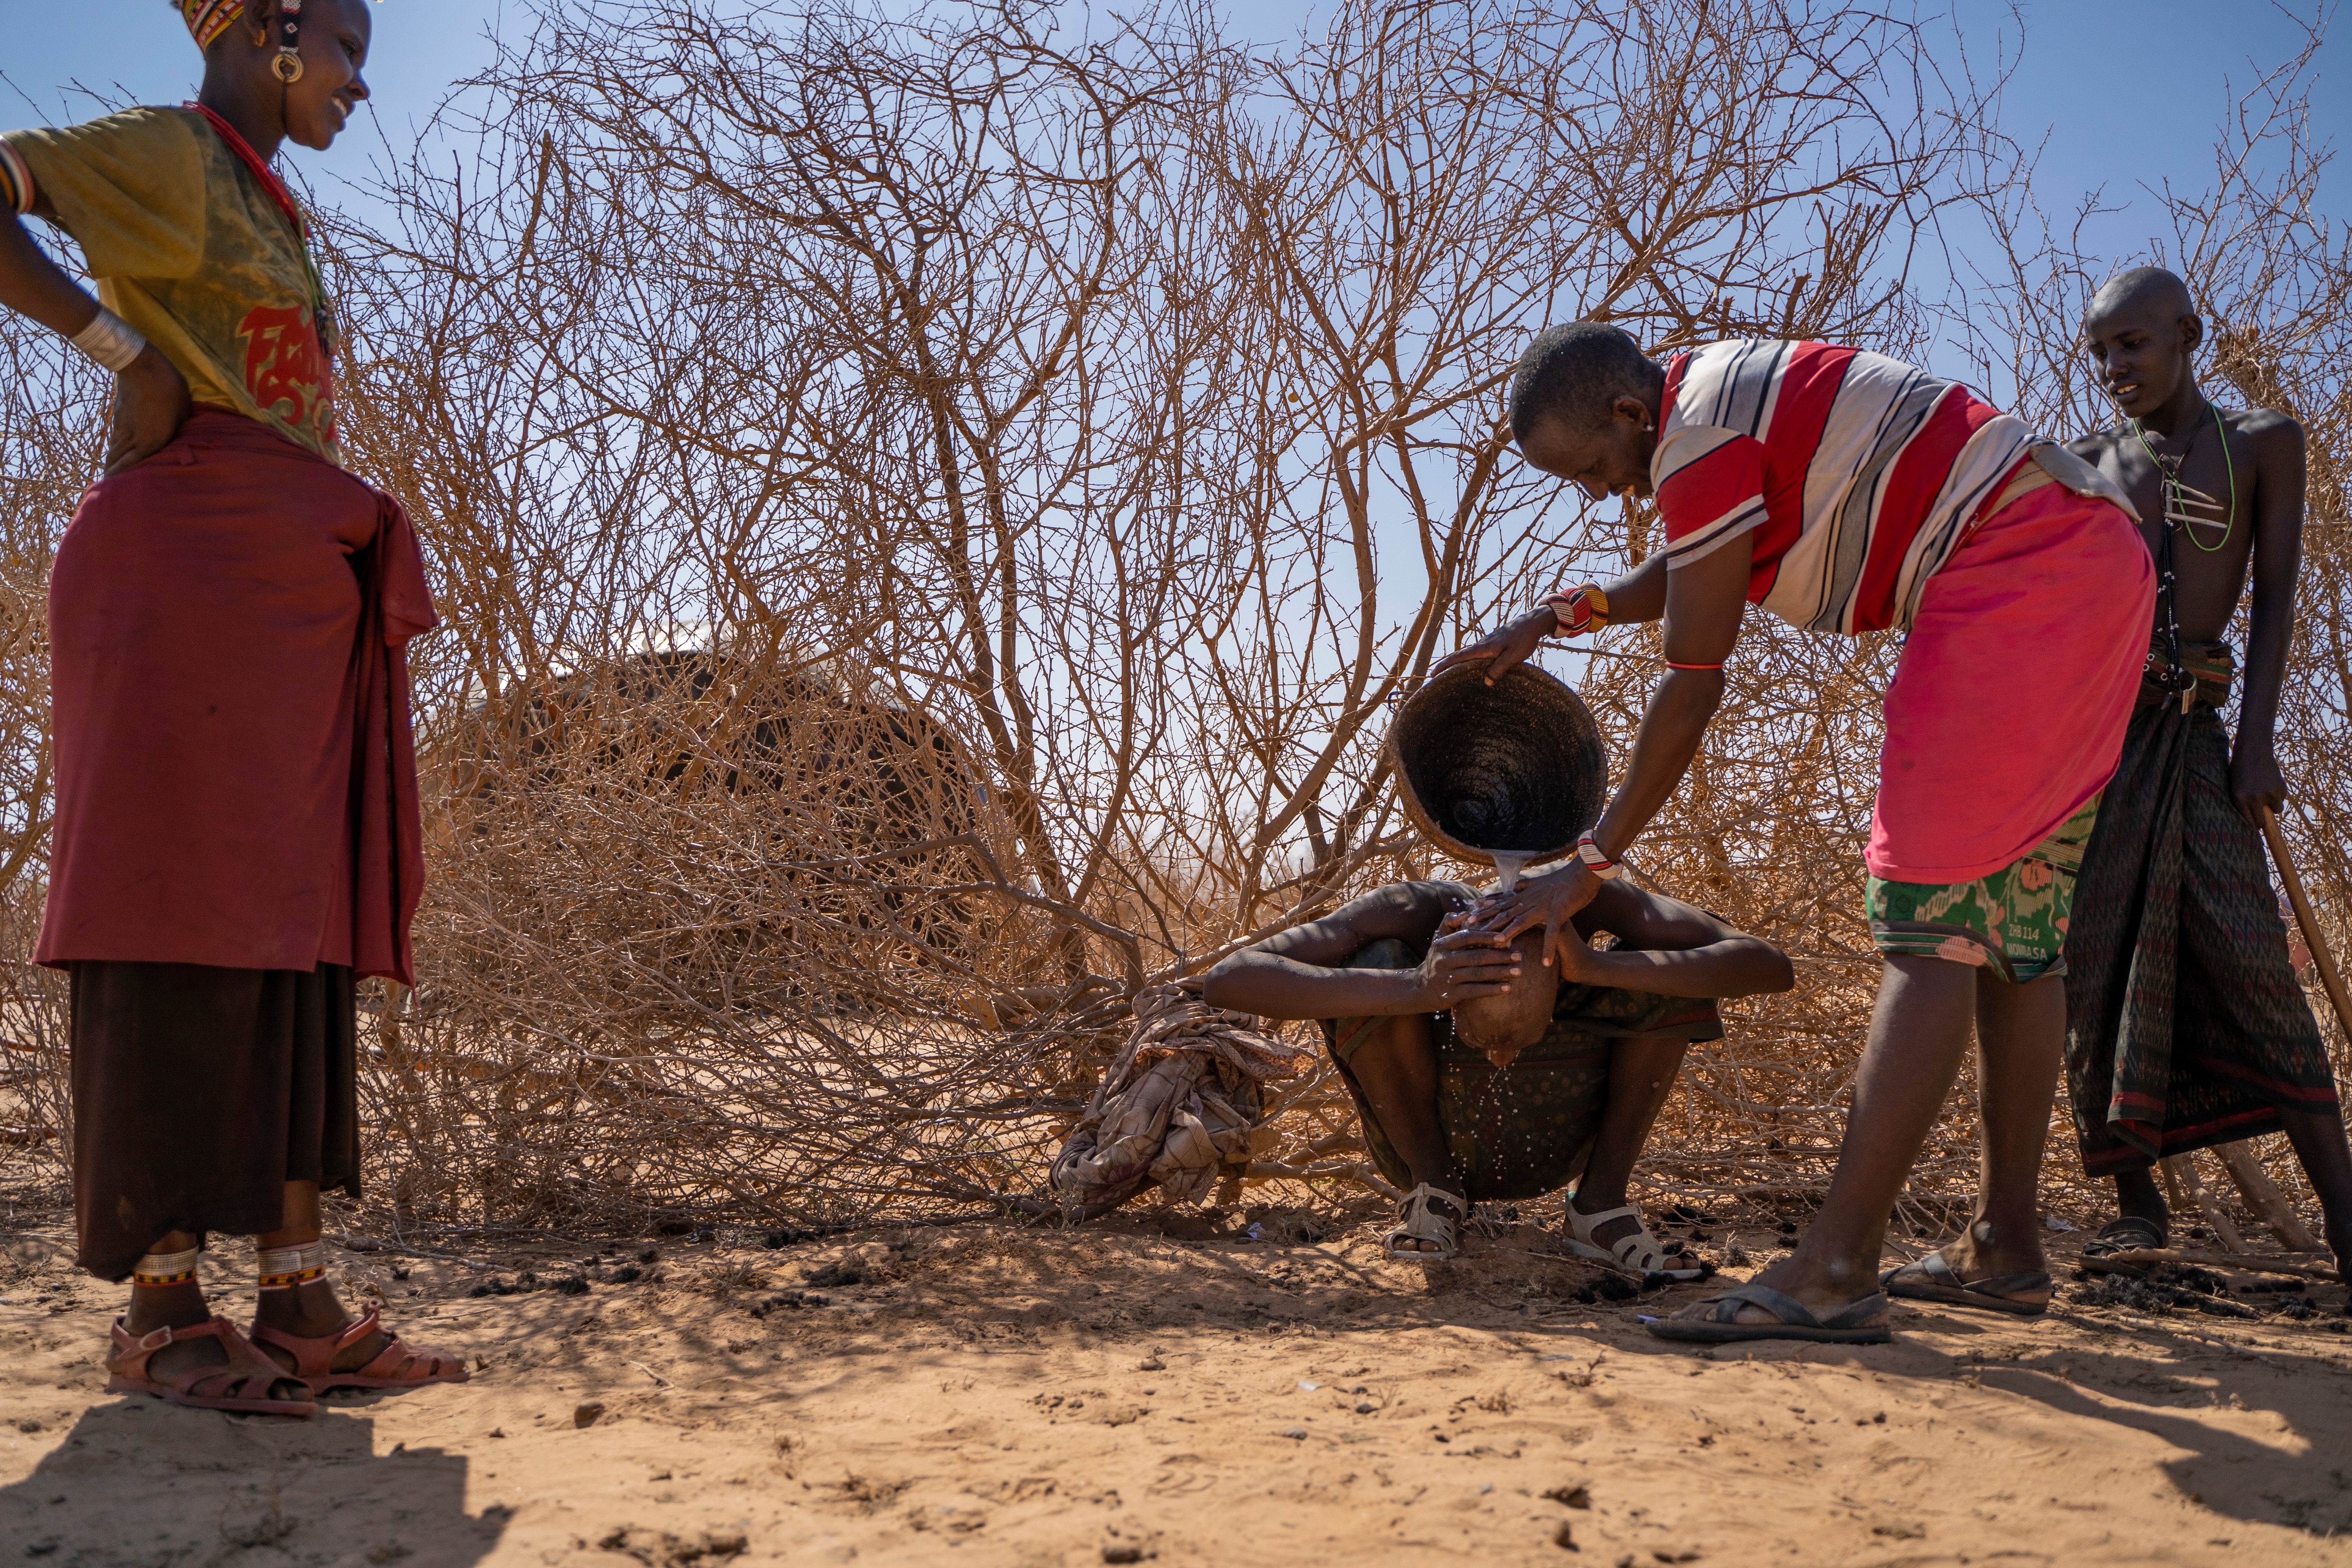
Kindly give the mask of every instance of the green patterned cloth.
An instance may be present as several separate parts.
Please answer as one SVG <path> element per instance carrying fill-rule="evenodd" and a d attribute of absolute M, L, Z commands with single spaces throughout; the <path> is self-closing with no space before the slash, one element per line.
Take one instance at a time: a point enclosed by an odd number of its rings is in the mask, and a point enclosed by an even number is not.
<path fill-rule="evenodd" d="M 1876 947 L 1883 953 L 1933 957 L 1995 970 L 2002 980 L 2017 984 L 2066 973 L 2063 952 L 2071 916 L 2077 874 L 2097 818 L 2099 798 L 2095 795 L 2046 839 L 2013 865 L 1969 882 L 1941 884 L 1898 882 L 1871 877 L 1867 889 L 1867 914 Z"/>
<path fill-rule="evenodd" d="M 1549 1032 L 1505 1068 L 1495 1068 L 1483 1053 L 1455 1039 L 1451 1012 L 1431 1016 L 1438 1050 L 1438 1118 L 1450 1152 L 1464 1174 L 1465 1196 L 1472 1202 L 1522 1202 L 1559 1190 L 1581 1174 L 1601 1123 L 1607 1097 L 1610 1043 L 1626 1037 L 1699 1042 L 1721 1039 L 1724 1032 L 1715 1002 L 1601 986 L 1565 984 L 1560 989 Z M 1411 1188 L 1413 1179 L 1370 1109 L 1349 1063 L 1383 1019 L 1359 1017 L 1322 1021 L 1325 1039 L 1354 1100 L 1375 1168 L 1394 1186 Z M 1397 939 L 1382 939 L 1357 952 L 1346 967 L 1407 970 L 1419 964 L 1425 951 Z"/>

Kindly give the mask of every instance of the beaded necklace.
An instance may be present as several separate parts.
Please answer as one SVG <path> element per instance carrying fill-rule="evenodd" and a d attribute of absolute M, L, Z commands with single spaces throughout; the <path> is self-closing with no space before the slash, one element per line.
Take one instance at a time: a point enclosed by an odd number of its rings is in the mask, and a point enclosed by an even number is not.
<path fill-rule="evenodd" d="M 2196 547 L 2209 554 L 2225 549 L 2234 531 L 2234 459 L 2230 450 L 2226 429 L 2209 399 L 2206 405 L 2222 446 L 2230 492 L 2221 539 L 2209 547 L 2195 536 L 2194 525 L 2212 526 L 2211 519 L 2194 516 L 2189 508 L 2209 511 L 2224 510 L 2221 502 L 2181 481 L 2179 475 L 2201 429 L 2194 425 L 2179 456 L 2167 459 L 2157 452 L 2137 419 L 2130 420 L 2131 430 L 2159 474 L 2164 498 L 2164 518 L 2168 529 L 2179 525 Z"/>
<path fill-rule="evenodd" d="M 331 310 L 311 251 L 307 223 L 281 181 L 228 121 L 203 103 L 191 101 L 184 105 L 201 114 L 221 137 L 230 152 L 251 173 L 281 212 L 292 230 L 310 298 L 313 324 L 324 363 L 331 376 L 334 367 L 336 338 Z"/>
<path fill-rule="evenodd" d="M 2158 546 L 2159 605 L 2163 617 L 2168 668 L 2147 678 L 2160 689 L 2178 694 L 2184 716 L 2191 710 L 2198 678 L 2182 666 L 2175 593 L 2174 534 L 2185 531 L 2193 546 L 2207 553 L 2217 552 L 2226 547 L 2233 532 L 2235 502 L 2234 466 L 2225 428 L 2209 399 L 2206 405 L 2222 445 L 2230 493 L 2221 541 L 2208 547 L 2194 533 L 2196 524 L 2212 525 L 2210 518 L 2197 518 L 2190 508 L 2210 511 L 2224 510 L 2221 502 L 2180 480 L 2180 472 L 2201 428 L 2194 424 L 2179 455 L 2168 459 L 2157 452 L 2137 418 L 2129 420 L 2131 430 L 2158 472 L 2164 503 L 2163 522 Z"/>

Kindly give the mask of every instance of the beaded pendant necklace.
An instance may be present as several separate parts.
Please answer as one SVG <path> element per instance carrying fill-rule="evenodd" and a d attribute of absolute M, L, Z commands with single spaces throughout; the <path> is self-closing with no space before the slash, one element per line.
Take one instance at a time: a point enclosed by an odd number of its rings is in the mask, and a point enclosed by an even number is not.
<path fill-rule="evenodd" d="M 2228 506 L 2184 482 L 2179 476 L 2202 428 L 2194 425 L 2180 454 L 2168 458 L 2158 453 L 2137 418 L 2130 421 L 2132 432 L 2159 474 L 2164 498 L 2164 518 L 2168 529 L 2178 526 L 2197 548 L 2210 554 L 2225 548 L 2233 533 L 2235 493 L 2233 457 L 2219 414 L 2208 399 L 2206 406 L 2222 447 L 2230 492 Z M 2215 519 L 2194 515 L 2196 511 L 2225 512 L 2219 524 L 2224 531 L 2214 544 L 2206 546 L 2194 531 L 2196 526 L 2215 526 Z"/>
<path fill-rule="evenodd" d="M 2226 430 L 2209 399 L 2205 404 L 2222 446 L 2230 493 L 2228 506 L 2182 481 L 2180 473 L 2202 427 L 2194 424 L 2179 455 L 2168 458 L 2158 453 L 2137 418 L 2129 420 L 2131 430 L 2158 473 L 2164 502 L 2163 526 L 2158 547 L 2159 605 L 2163 616 L 2168 668 L 2147 678 L 2161 689 L 2178 694 L 2183 716 L 2190 711 L 2197 686 L 2196 675 L 2182 667 L 2175 592 L 2174 534 L 2185 533 L 2196 548 L 2210 554 L 2225 548 L 2234 531 L 2235 493 L 2234 467 Z M 2196 525 L 2214 526 L 2214 519 L 2196 516 L 2197 511 L 2223 511 L 2221 539 L 2208 547 L 2194 532 Z"/>

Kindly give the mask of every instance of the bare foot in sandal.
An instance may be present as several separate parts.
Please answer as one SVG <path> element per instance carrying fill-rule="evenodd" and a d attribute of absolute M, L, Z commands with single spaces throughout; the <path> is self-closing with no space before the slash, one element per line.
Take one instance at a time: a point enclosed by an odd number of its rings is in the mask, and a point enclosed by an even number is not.
<path fill-rule="evenodd" d="M 107 1365 L 110 1393 L 144 1393 L 189 1407 L 306 1416 L 316 1411 L 310 1385 L 299 1377 L 270 1377 L 273 1368 L 234 1328 L 213 1315 L 195 1277 L 194 1237 L 173 1236 L 170 1249 L 144 1256 L 134 1274 L 130 1304 L 113 1327 Z"/>
<path fill-rule="evenodd" d="M 462 1357 L 457 1353 L 412 1346 L 379 1325 L 378 1309 L 373 1305 L 354 1320 L 321 1275 L 288 1286 L 270 1289 L 266 1273 L 251 1337 L 257 1348 L 318 1394 L 338 1387 L 399 1390 L 468 1379 Z"/>
<path fill-rule="evenodd" d="M 1458 1230 L 1468 1213 L 1468 1205 L 1461 1196 L 1425 1182 L 1416 1186 L 1401 1205 L 1400 1224 L 1383 1236 L 1382 1246 L 1390 1258 L 1401 1260 L 1444 1261 L 1458 1253 Z"/>
<path fill-rule="evenodd" d="M 2054 1291 L 2038 1237 L 2029 1237 L 2018 1244 L 2004 1244 L 1990 1221 L 1979 1217 L 1959 1238 L 1927 1257 L 1882 1271 L 1880 1286 L 1894 1297 L 1979 1308 L 2021 1316 L 2042 1316 Z"/>

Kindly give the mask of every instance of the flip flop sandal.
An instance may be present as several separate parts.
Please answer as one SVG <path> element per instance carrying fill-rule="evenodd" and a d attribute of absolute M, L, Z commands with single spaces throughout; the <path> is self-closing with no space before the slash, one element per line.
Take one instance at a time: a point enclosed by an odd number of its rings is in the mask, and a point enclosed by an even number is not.
<path fill-rule="evenodd" d="M 1956 1273 L 1939 1252 L 1932 1252 L 1915 1261 L 1884 1271 L 1878 1279 L 1886 1294 L 1906 1300 L 1926 1300 L 2032 1317 L 2046 1314 L 2048 1300 L 2031 1301 L 2017 1299 L 2030 1291 L 2050 1291 L 2053 1280 L 2047 1271 L 2029 1271 L 1965 1281 Z M 1925 1279 L 1903 1278 L 1915 1270 Z"/>
<path fill-rule="evenodd" d="M 120 1317 L 111 1328 L 112 1354 L 105 1361 L 108 1393 L 144 1393 L 184 1407 L 203 1410 L 303 1417 L 316 1414 L 315 1401 L 270 1398 L 269 1391 L 275 1384 L 307 1381 L 281 1368 L 258 1351 L 226 1320 L 216 1317 L 205 1323 L 188 1327 L 158 1329 L 143 1336 L 131 1335 Z M 152 1357 L 170 1345 L 206 1338 L 216 1340 L 226 1359 L 226 1364 L 195 1364 L 159 1377 L 152 1375 Z"/>
<path fill-rule="evenodd" d="M 1750 1282 L 1697 1303 L 1700 1308 L 1713 1310 L 1708 1317 L 1664 1319 L 1644 1316 L 1638 1319 L 1651 1334 L 1663 1339 L 1696 1342 L 1718 1343 L 1769 1340 L 1796 1340 L 1823 1342 L 1870 1344 L 1889 1342 L 1892 1334 L 1885 1323 L 1867 1321 L 1887 1311 L 1890 1300 L 1883 1291 L 1855 1300 L 1824 1320 L 1796 1300 L 1772 1288 Z M 1756 1306 L 1780 1320 L 1773 1323 L 1742 1323 L 1736 1320 L 1742 1306 Z"/>
<path fill-rule="evenodd" d="M 387 1342 L 376 1356 L 361 1367 L 346 1371 L 332 1369 L 332 1360 L 349 1346 L 360 1342 L 380 1329 L 380 1308 L 372 1302 L 356 1321 L 325 1336 L 301 1337 L 257 1322 L 252 1336 L 254 1341 L 283 1350 L 295 1359 L 295 1370 L 289 1375 L 308 1383 L 315 1395 L 340 1387 L 382 1390 L 404 1390 L 439 1383 L 463 1383 L 470 1377 L 459 1354 L 409 1346 L 396 1335 L 385 1331 Z"/>
<path fill-rule="evenodd" d="M 1692 1281 L 1705 1277 L 1704 1269 L 1675 1265 L 1675 1255 L 1667 1254 L 1640 1218 L 1638 1208 L 1631 1205 L 1589 1215 L 1578 1212 L 1571 1200 L 1565 1207 L 1570 1237 L 1567 1244 L 1571 1255 L 1610 1264 L 1643 1277 L 1655 1274 L 1671 1280 Z M 1634 1217 L 1638 1229 L 1605 1248 L 1594 1239 L 1594 1232 L 1602 1225 L 1625 1217 Z"/>
<path fill-rule="evenodd" d="M 1444 1261 L 1458 1255 L 1457 1221 L 1435 1208 L 1437 1200 L 1453 1205 L 1458 1213 L 1466 1216 L 1471 1205 L 1459 1195 L 1424 1183 L 1416 1186 L 1403 1201 L 1400 1225 L 1381 1237 L 1382 1249 L 1391 1259 L 1401 1261 Z M 1406 1242 L 1434 1244 L 1434 1250 L 1403 1247 Z"/>
<path fill-rule="evenodd" d="M 2162 1248 L 2168 1244 L 2165 1230 L 2145 1217 L 2126 1215 L 2106 1224 L 2084 1246 L 2078 1260 L 2082 1267 L 2094 1270 L 2123 1275 L 2132 1278 L 2145 1278 L 2147 1270 L 2144 1265 L 2106 1261 L 2111 1255 L 2122 1251 Z"/>

